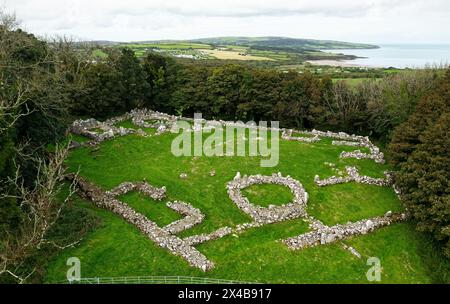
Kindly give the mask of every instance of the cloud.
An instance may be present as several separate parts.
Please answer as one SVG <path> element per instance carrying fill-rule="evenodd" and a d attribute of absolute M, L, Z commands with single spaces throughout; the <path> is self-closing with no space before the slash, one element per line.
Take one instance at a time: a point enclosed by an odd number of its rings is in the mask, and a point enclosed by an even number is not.
<path fill-rule="evenodd" d="M 7 9 L 15 11 L 28 30 L 40 34 L 60 34 L 67 33 L 87 39 L 138 40 L 226 35 L 271 35 L 334 39 L 368 41 L 364 38 L 379 39 L 389 36 L 388 30 L 398 33 L 397 29 L 405 29 L 404 38 L 416 32 L 420 35 L 427 30 L 432 40 L 450 36 L 445 30 L 450 25 L 448 19 L 450 4 L 444 0 L 319 0 L 219 0 L 193 0 L 187 1 L 177 0 L 123 0 L 0 0 Z"/>

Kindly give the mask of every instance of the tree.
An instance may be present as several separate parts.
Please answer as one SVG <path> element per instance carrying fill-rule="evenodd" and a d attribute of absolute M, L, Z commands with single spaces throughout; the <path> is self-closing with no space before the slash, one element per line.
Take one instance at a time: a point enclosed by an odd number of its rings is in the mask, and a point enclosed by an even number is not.
<path fill-rule="evenodd" d="M 248 81 L 246 86 L 242 88 L 242 101 L 237 108 L 237 115 L 240 119 L 258 121 L 263 120 L 267 121 L 271 120 L 274 115 L 274 106 L 279 101 L 280 95 L 280 86 L 279 86 L 281 79 L 279 72 L 272 70 L 267 70 L 259 69 L 251 71 L 251 81 Z"/>
<path fill-rule="evenodd" d="M 389 149 L 392 163 L 399 169 L 395 179 L 397 185 L 400 189 L 402 194 L 402 200 L 410 209 L 414 218 L 417 222 L 417 228 L 422 231 L 430 232 L 435 239 L 444 244 L 443 251 L 450 259 L 450 188 L 448 182 L 450 178 L 450 125 L 450 68 L 433 91 L 421 99 L 417 105 L 415 111 L 406 122 L 397 127 L 393 134 Z"/>
<path fill-rule="evenodd" d="M 212 115 L 217 118 L 236 120 L 236 114 L 238 106 L 242 101 L 242 92 L 243 88 L 251 77 L 244 67 L 237 65 L 226 65 L 214 69 L 211 76 L 207 79 L 207 85 L 209 94 L 208 96 Z"/>
<path fill-rule="evenodd" d="M 396 182 L 402 192 L 402 199 L 411 212 L 417 222 L 417 226 L 419 230 L 432 233 L 435 239 L 443 243 L 444 252 L 450 259 L 450 189 L 449 185 L 450 175 L 450 111 L 441 115 L 439 119 L 428 127 L 419 137 L 420 142 L 405 163 L 401 164 L 401 168 L 396 177 Z"/>
<path fill-rule="evenodd" d="M 152 109 L 158 109 L 161 111 L 168 111 L 168 100 L 173 88 L 170 85 L 168 77 L 170 72 L 177 71 L 177 69 L 173 69 L 174 62 L 171 59 L 152 52 L 149 52 L 144 60 L 142 64 L 146 82 L 148 86 L 145 96 L 145 105 Z"/>
<path fill-rule="evenodd" d="M 119 74 L 119 80 L 121 84 L 120 89 L 121 87 L 120 97 L 123 104 L 123 109 L 128 110 L 138 107 L 143 107 L 146 91 L 149 90 L 150 86 L 146 81 L 146 76 L 140 62 L 136 57 L 133 51 L 127 48 L 123 48 L 120 53 L 114 64 Z"/>
<path fill-rule="evenodd" d="M 107 62 L 98 62 L 90 65 L 84 69 L 83 74 L 85 81 L 84 94 L 79 98 L 75 113 L 79 115 L 88 115 L 96 117 L 107 117 L 116 113 L 126 110 L 125 106 L 121 99 L 121 94 L 124 90 L 121 83 L 119 74 L 113 66 Z"/>
<path fill-rule="evenodd" d="M 395 129 L 393 133 L 391 142 L 389 146 L 391 161 L 394 165 L 398 165 L 406 161 L 420 142 L 419 137 L 420 134 L 440 117 L 440 115 L 448 110 L 450 106 L 450 70 L 448 70 L 445 77 L 441 80 L 439 82 L 435 89 L 427 95 L 425 95 L 417 105 L 414 113 L 410 116 L 408 120 Z"/>
<path fill-rule="evenodd" d="M 0 277 L 7 275 L 11 276 L 19 283 L 24 283 L 34 272 L 36 268 L 27 273 L 21 273 L 21 267 L 25 260 L 44 244 L 48 242 L 47 235 L 57 221 L 65 204 L 74 192 L 74 184 L 71 185 L 71 191 L 62 204 L 58 198 L 63 185 L 60 181 L 64 178 L 65 172 L 63 164 L 68 152 L 66 147 L 61 148 L 57 147 L 54 154 L 48 162 L 38 158 L 33 159 L 38 167 L 38 173 L 31 188 L 24 185 L 24 181 L 17 167 L 16 174 L 8 178 L 7 183 L 16 190 L 13 195 L 3 192 L 0 193 L 0 199 L 11 198 L 15 200 L 20 201 L 24 215 L 14 234 L 8 234 L 0 239 Z M 59 245 L 53 244 L 61 247 L 70 246 L 74 244 Z"/>
<path fill-rule="evenodd" d="M 366 81 L 357 86 L 358 93 L 363 99 L 367 105 L 367 128 L 371 131 L 371 135 L 386 139 L 390 139 L 391 132 L 399 125 L 404 122 L 414 113 L 416 105 L 422 97 L 432 90 L 437 81 L 437 74 L 435 69 L 424 69 L 422 70 L 416 70 L 390 75 L 380 80 L 374 80 Z"/>

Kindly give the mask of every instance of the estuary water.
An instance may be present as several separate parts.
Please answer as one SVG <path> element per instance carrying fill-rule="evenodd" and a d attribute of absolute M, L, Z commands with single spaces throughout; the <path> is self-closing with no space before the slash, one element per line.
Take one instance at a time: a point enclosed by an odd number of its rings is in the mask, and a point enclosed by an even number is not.
<path fill-rule="evenodd" d="M 378 67 L 415 68 L 422 68 L 428 65 L 435 65 L 450 64 L 450 44 L 379 44 L 380 48 L 376 49 L 352 49 L 330 50 L 322 50 L 326 52 L 337 53 L 341 53 L 349 55 L 353 55 L 367 58 L 360 58 L 353 60 L 341 61 L 344 63 L 361 66 Z"/>

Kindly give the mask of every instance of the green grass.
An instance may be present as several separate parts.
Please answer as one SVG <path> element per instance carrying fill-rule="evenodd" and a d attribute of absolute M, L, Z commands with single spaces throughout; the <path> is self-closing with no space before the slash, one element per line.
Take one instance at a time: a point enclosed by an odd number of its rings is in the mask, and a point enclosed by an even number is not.
<path fill-rule="evenodd" d="M 131 119 L 127 120 L 126 120 L 116 123 L 115 125 L 116 127 L 120 127 L 132 129 L 139 129 L 139 127 L 132 123 Z"/>
<path fill-rule="evenodd" d="M 169 224 L 174 221 L 181 219 L 181 215 L 173 210 L 168 208 L 165 203 L 166 202 L 156 201 L 138 192 L 134 191 L 126 194 L 119 197 L 119 201 L 120 200 L 126 203 L 138 212 L 143 214 L 156 223 L 160 226 L 165 226 Z"/>
<path fill-rule="evenodd" d="M 314 135 L 306 133 L 297 132 L 293 132 L 291 136 L 292 137 L 301 137 L 310 138 L 314 137 Z"/>
<path fill-rule="evenodd" d="M 205 273 L 189 266 L 186 261 L 157 246 L 134 227 L 112 213 L 98 208 L 83 200 L 79 205 L 92 211 L 102 219 L 102 226 L 85 237 L 79 246 L 66 250 L 51 262 L 46 277 L 47 282 L 63 281 L 67 270 L 66 259 L 73 256 L 80 257 L 82 277 L 89 277 L 173 275 L 199 276 L 247 281 L 283 283 L 368 283 L 365 275 L 368 268 L 366 261 L 368 257 L 379 257 L 383 268 L 382 283 L 429 283 L 434 281 L 426 262 L 425 242 L 413 229 L 411 223 L 402 223 L 383 228 L 365 236 L 355 237 L 344 242 L 353 246 L 362 254 L 362 259 L 358 259 L 342 248 L 339 243 L 319 246 L 297 251 L 291 251 L 277 240 L 298 235 L 310 229 L 301 218 L 249 230 L 239 236 L 231 235 L 196 247 L 216 264 L 214 269 Z M 92 153 L 90 147 L 74 150 L 67 161 L 69 168 L 76 171 L 80 167 L 80 175 L 108 190 L 125 181 L 136 181 L 145 179 L 155 186 L 167 186 L 167 200 L 179 200 L 187 202 L 199 209 L 207 216 L 202 223 L 178 235 L 182 237 L 209 232 L 224 226 L 232 226 L 251 221 L 228 197 L 225 184 L 232 180 L 238 171 L 243 175 L 282 173 L 301 181 L 309 195 L 307 212 L 328 225 L 382 215 L 388 210 L 399 211 L 403 209 L 391 187 L 379 187 L 352 183 L 319 188 L 313 182 L 316 173 L 322 178 L 337 174 L 324 162 L 333 162 L 342 171 L 347 164 L 357 166 L 362 174 L 380 177 L 389 166 L 377 164 L 369 160 L 339 159 L 340 151 L 354 151 L 353 147 L 333 146 L 328 138 L 313 144 L 290 141 L 280 141 L 280 162 L 275 168 L 261 168 L 259 157 L 176 157 L 169 152 L 175 134 L 167 133 L 147 138 L 131 135 L 102 143 L 99 150 Z M 162 202 L 155 202 L 136 193 L 131 193 L 120 198 L 162 226 L 179 217 Z M 263 206 L 270 204 L 282 204 L 292 199 L 289 189 L 282 186 L 263 185 L 249 187 L 243 191 L 250 201 Z M 178 178 L 181 172 L 189 176 L 185 179 Z M 216 170 L 216 176 L 210 176 L 210 170 Z"/>
<path fill-rule="evenodd" d="M 77 141 L 77 142 L 81 143 L 85 142 L 90 141 L 90 139 L 84 136 L 76 134 L 70 134 L 68 138 L 71 140 Z"/>
<path fill-rule="evenodd" d="M 252 203 L 264 207 L 268 207 L 270 204 L 275 205 L 283 205 L 293 201 L 293 196 L 291 192 L 287 187 L 279 185 L 269 184 L 263 184 L 261 185 L 252 185 L 242 190 L 242 194 Z"/>
<path fill-rule="evenodd" d="M 140 44 L 125 44 L 120 46 L 125 46 L 134 49 L 156 48 L 163 49 L 209 49 L 212 47 L 211 46 L 207 44 L 191 43 L 144 43 Z"/>

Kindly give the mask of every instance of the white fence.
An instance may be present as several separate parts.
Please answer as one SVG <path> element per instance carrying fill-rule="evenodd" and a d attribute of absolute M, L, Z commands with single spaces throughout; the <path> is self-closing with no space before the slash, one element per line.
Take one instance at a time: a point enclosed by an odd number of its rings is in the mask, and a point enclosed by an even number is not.
<path fill-rule="evenodd" d="M 72 280 L 66 281 L 63 283 L 74 284 L 259 284 L 255 282 L 244 282 L 231 280 L 208 278 L 200 277 L 178 276 L 138 276 L 136 277 L 107 277 L 85 278 L 81 278 L 78 280 Z"/>

